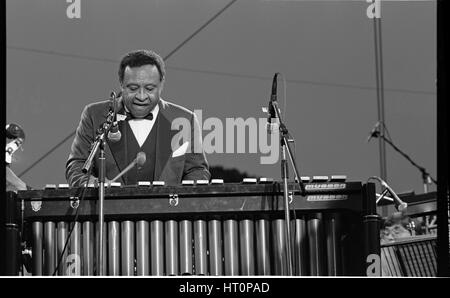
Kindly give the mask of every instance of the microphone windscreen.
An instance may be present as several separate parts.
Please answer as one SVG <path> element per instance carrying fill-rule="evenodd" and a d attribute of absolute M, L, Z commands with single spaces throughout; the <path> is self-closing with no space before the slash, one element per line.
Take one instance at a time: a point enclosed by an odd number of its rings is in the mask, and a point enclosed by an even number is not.
<path fill-rule="evenodd" d="M 272 89 L 272 94 L 270 95 L 275 96 L 276 96 L 277 90 L 277 80 L 278 72 L 276 73 L 275 74 L 273 78 Z"/>
<path fill-rule="evenodd" d="M 108 132 L 108 139 L 112 142 L 119 142 L 121 139 L 121 133 L 117 126 L 116 127 L 112 126 L 114 127 Z"/>
<path fill-rule="evenodd" d="M 137 164 L 140 168 L 141 167 L 145 164 L 146 160 L 146 154 L 143 152 L 138 152 L 136 159 Z"/>

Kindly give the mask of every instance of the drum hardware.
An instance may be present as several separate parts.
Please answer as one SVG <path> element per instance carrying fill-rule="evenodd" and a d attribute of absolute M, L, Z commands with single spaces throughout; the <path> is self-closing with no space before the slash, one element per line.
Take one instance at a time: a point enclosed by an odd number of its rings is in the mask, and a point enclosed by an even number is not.
<path fill-rule="evenodd" d="M 42 206 L 42 201 L 38 200 L 32 200 L 30 203 L 33 211 L 36 212 L 40 211 Z"/>
<path fill-rule="evenodd" d="M 69 199 L 70 204 L 71 208 L 75 209 L 79 207 L 79 201 L 80 203 L 79 197 L 75 196 L 71 196 Z"/>
<path fill-rule="evenodd" d="M 178 194 L 169 194 L 169 205 L 174 207 L 178 205 L 179 201 L 178 198 Z"/>

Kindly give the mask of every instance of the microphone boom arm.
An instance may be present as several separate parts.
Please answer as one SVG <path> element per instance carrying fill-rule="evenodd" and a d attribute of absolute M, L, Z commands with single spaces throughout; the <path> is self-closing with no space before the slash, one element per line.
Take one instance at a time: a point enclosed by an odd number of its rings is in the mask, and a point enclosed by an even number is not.
<path fill-rule="evenodd" d="M 291 143 L 292 139 L 289 136 L 288 130 L 283 122 L 276 98 L 276 80 L 277 74 L 275 74 L 273 86 L 271 99 L 269 102 L 269 110 L 271 110 L 271 115 L 274 111 L 275 118 L 278 118 L 279 125 L 279 129 L 281 133 L 280 142 L 282 149 L 281 172 L 283 183 L 284 209 L 286 244 L 286 253 L 288 264 L 288 275 L 293 275 L 293 267 L 291 235 L 290 218 L 289 196 L 288 183 L 288 166 L 286 158 L 286 150 L 293 167 L 295 176 L 300 187 L 301 196 L 306 196 L 305 186 L 301 180 L 295 160 L 292 153 Z"/>
<path fill-rule="evenodd" d="M 110 109 L 106 120 L 98 130 L 97 135 L 94 141 L 91 146 L 91 151 L 82 168 L 82 172 L 86 174 L 92 166 L 92 165 L 95 155 L 100 147 L 100 146 L 105 140 L 105 136 L 107 135 L 111 128 L 113 124 L 114 118 L 114 114 L 115 114 L 113 109 Z"/>
<path fill-rule="evenodd" d="M 102 275 L 107 272 L 103 263 L 104 258 L 103 249 L 105 243 L 103 238 L 104 216 L 105 181 L 106 164 L 105 147 L 106 137 L 112 126 L 116 116 L 115 105 L 112 108 L 110 107 L 105 121 L 97 131 L 96 137 L 91 147 L 91 151 L 82 168 L 82 173 L 89 173 L 95 156 L 98 150 L 100 150 L 99 161 L 99 175 L 98 179 L 99 183 L 98 192 L 98 213 L 99 217 L 98 222 L 99 232 L 98 249 L 96 258 L 97 262 L 96 275 Z M 88 186 L 90 176 L 87 178 L 86 186 Z M 115 101 L 115 95 L 114 91 L 111 95 Z"/>
<path fill-rule="evenodd" d="M 377 133 L 379 134 L 374 134 L 374 138 L 379 136 L 386 142 L 390 145 L 392 146 L 392 148 L 404 157 L 415 167 L 422 173 L 422 177 L 424 185 L 428 185 L 428 180 L 431 180 L 436 186 L 437 184 L 437 180 L 432 177 L 426 170 L 424 167 L 420 166 L 416 163 L 405 153 L 401 150 L 395 145 L 394 145 L 392 141 L 388 139 L 383 134 Z"/>

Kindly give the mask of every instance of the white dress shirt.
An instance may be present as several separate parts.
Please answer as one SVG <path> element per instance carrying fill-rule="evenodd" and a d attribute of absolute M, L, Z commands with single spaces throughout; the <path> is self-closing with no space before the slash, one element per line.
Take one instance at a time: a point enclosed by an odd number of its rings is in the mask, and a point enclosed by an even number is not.
<path fill-rule="evenodd" d="M 152 120 L 144 119 L 132 119 L 128 121 L 129 124 L 137 140 L 140 147 L 142 147 L 142 146 L 149 135 L 153 127 L 158 115 L 159 111 L 159 105 L 156 105 L 154 109 L 152 110 L 153 118 Z"/>

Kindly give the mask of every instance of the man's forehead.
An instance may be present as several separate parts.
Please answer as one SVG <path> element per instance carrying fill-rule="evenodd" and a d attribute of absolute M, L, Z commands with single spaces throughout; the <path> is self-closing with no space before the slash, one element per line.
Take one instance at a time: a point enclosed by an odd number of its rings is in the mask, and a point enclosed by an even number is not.
<path fill-rule="evenodd" d="M 148 64 L 148 65 L 139 66 L 135 67 L 126 66 L 126 67 L 124 71 L 124 80 L 129 79 L 147 80 L 148 79 L 156 80 L 160 81 L 160 75 L 158 69 L 155 65 Z"/>

